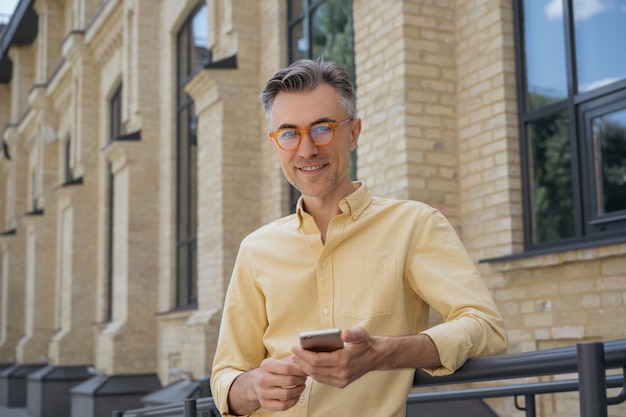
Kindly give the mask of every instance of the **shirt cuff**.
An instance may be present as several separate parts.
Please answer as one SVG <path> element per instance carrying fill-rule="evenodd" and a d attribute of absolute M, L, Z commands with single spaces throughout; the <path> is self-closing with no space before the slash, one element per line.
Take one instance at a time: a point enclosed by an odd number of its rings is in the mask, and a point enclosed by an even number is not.
<path fill-rule="evenodd" d="M 229 417 L 234 415 L 229 414 L 228 396 L 231 386 L 237 377 L 244 373 L 243 371 L 235 369 L 223 369 L 217 373 L 217 375 L 211 377 L 212 381 L 214 380 L 215 384 L 212 388 L 214 402 L 223 417 Z"/>

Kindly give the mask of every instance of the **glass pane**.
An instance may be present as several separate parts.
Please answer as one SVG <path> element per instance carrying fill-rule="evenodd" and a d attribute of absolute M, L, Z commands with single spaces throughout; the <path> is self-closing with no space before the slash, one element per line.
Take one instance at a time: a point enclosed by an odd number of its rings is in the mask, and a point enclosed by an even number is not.
<path fill-rule="evenodd" d="M 303 20 L 292 27 L 290 31 L 291 41 L 291 57 L 292 61 L 296 61 L 300 59 L 309 58 L 309 50 L 308 41 L 305 35 Z"/>
<path fill-rule="evenodd" d="M 178 158 L 177 165 L 177 220 L 178 218 L 177 234 L 178 240 L 185 240 L 189 235 L 189 226 L 188 228 L 189 219 L 188 215 L 190 202 L 189 190 L 190 186 L 189 181 L 190 180 L 188 171 L 189 167 L 189 149 L 188 140 L 189 138 L 187 109 L 183 109 L 179 115 L 179 121 L 178 150 L 177 154 Z"/>
<path fill-rule="evenodd" d="M 197 255 L 197 246 L 195 238 L 190 247 L 190 266 L 191 270 L 189 275 L 190 279 L 188 293 L 188 304 L 197 304 L 197 266 L 198 262 Z"/>
<path fill-rule="evenodd" d="M 622 40 L 626 39 L 626 4 L 622 1 L 618 2 L 608 1 L 603 2 L 597 1 L 574 1 L 575 34 L 578 81 L 578 90 L 582 92 L 589 91 L 622 79 L 626 78 L 626 55 L 623 51 Z"/>
<path fill-rule="evenodd" d="M 290 12 L 289 19 L 292 20 L 292 19 L 302 17 L 305 4 L 306 0 L 289 0 L 289 6 Z"/>
<path fill-rule="evenodd" d="M 561 0 L 548 2 L 533 0 L 524 0 L 524 39 L 525 49 L 526 99 L 528 110 L 534 110 L 555 102 L 565 99 L 567 95 L 567 80 L 563 13 Z"/>
<path fill-rule="evenodd" d="M 177 306 L 184 306 L 188 305 L 188 289 L 187 280 L 190 272 L 189 269 L 189 247 L 186 243 L 177 248 Z"/>
<path fill-rule="evenodd" d="M 194 73 L 203 66 L 204 62 L 210 62 L 211 56 L 208 48 L 209 22 L 208 9 L 206 5 L 203 5 L 194 16 L 192 20 L 192 30 L 190 42 L 193 47 L 191 69 L 191 73 Z"/>
<path fill-rule="evenodd" d="M 191 132 L 188 142 L 189 152 L 188 170 L 187 174 L 189 178 L 189 208 L 188 206 L 189 214 L 189 232 L 190 236 L 196 236 L 197 226 L 197 202 L 198 180 L 197 168 L 198 164 L 197 157 L 197 144 L 194 136 Z M 192 106 L 191 112 L 193 112 L 193 108 Z"/>
<path fill-rule="evenodd" d="M 528 124 L 529 177 L 531 205 L 532 244 L 541 243 L 571 237 L 575 235 L 572 177 L 570 143 L 568 135 L 568 117 L 566 111 L 561 111 Z"/>
<path fill-rule="evenodd" d="M 316 9 L 312 17 L 312 58 L 316 59 L 321 56 L 333 60 L 337 61 L 343 65 L 349 73 L 354 81 L 353 66 L 353 36 L 351 6 L 351 2 L 343 0 L 330 0 Z"/>
<path fill-rule="evenodd" d="M 110 124 L 111 126 L 110 139 L 113 140 L 120 137 L 122 132 L 121 127 L 121 120 L 122 116 L 121 107 L 122 104 L 121 99 L 122 88 L 120 86 L 111 98 L 110 107 Z"/>
<path fill-rule="evenodd" d="M 188 30 L 188 26 L 184 26 L 179 33 L 177 39 L 177 72 L 178 70 L 177 78 L 179 83 L 183 82 L 187 77 L 189 73 L 189 57 L 188 53 L 189 47 Z"/>
<path fill-rule="evenodd" d="M 208 9 L 206 5 L 203 5 L 194 16 L 192 22 L 193 38 L 193 42 L 196 48 L 208 48 L 208 28 L 209 22 Z"/>
<path fill-rule="evenodd" d="M 622 110 L 593 119 L 592 125 L 593 133 L 596 197 L 597 216 L 626 209 L 626 108 Z"/>

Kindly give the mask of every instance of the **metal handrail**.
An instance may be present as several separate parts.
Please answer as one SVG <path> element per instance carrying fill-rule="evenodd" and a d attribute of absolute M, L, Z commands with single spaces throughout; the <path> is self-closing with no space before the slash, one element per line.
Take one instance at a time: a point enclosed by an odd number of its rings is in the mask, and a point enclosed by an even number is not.
<path fill-rule="evenodd" d="M 463 384 L 489 381 L 554 375 L 578 372 L 578 380 L 541 382 L 514 385 L 435 392 L 414 393 L 409 396 L 408 403 L 432 402 L 444 399 L 478 399 L 505 396 L 515 396 L 517 408 L 526 412 L 527 417 L 535 417 L 535 395 L 571 391 L 579 391 L 581 417 L 607 417 L 607 405 L 614 405 L 626 401 L 626 338 L 603 343 L 599 342 L 583 342 L 571 347 L 551 349 L 539 351 L 472 359 L 450 376 L 433 377 L 422 371 L 417 371 L 414 380 L 414 387 L 430 387 L 445 384 Z M 607 398 L 606 388 L 621 387 L 622 391 L 617 397 Z M 624 375 L 606 377 L 606 369 L 622 368 Z M 526 408 L 518 407 L 516 398 L 523 394 L 526 399 Z"/>
<path fill-rule="evenodd" d="M 413 387 L 476 382 L 551 375 L 578 372 L 577 346 L 568 346 L 570 347 L 557 348 L 528 352 L 493 356 L 489 357 L 470 359 L 454 373 L 450 375 L 434 377 L 421 370 L 416 371 Z M 626 339 L 603 342 L 604 347 L 605 369 L 618 368 L 626 365 Z"/>
<path fill-rule="evenodd" d="M 572 392 L 579 391 L 579 383 L 578 379 L 566 379 L 568 380 L 549 381 L 515 384 L 500 386 L 478 387 L 473 388 L 449 390 L 426 392 L 410 393 L 407 402 L 411 404 L 458 400 L 464 400 L 520 396 Z M 607 388 L 618 388 L 624 386 L 624 375 L 611 375 L 606 377 L 606 384 Z"/>
<path fill-rule="evenodd" d="M 414 392 L 408 395 L 407 403 L 411 404 L 450 400 L 478 399 L 513 396 L 516 400 L 516 407 L 526 412 L 527 417 L 535 416 L 534 395 L 576 391 L 580 392 L 581 417 L 605 417 L 607 405 L 613 405 L 626 401 L 626 338 L 605 342 L 583 342 L 574 346 L 513 354 L 471 359 L 452 375 L 433 377 L 420 370 L 416 371 L 413 387 L 419 388 L 502 380 L 556 375 L 570 373 L 578 373 L 578 379 L 515 384 L 429 392 Z M 184 402 L 140 409 L 113 412 L 113 417 L 220 417 L 212 397 L 196 399 L 189 399 Z M 605 389 L 621 387 L 623 391 L 617 397 L 607 398 Z M 624 374 L 606 376 L 606 369 L 622 368 Z M 517 396 L 525 396 L 526 408 L 518 407 Z"/>

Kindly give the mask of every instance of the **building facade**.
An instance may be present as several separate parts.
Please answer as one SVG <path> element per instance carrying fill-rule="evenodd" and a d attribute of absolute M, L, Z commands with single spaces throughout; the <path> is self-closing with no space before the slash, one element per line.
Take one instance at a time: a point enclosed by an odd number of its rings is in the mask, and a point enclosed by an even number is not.
<path fill-rule="evenodd" d="M 593 7 L 565 1 L 451 0 L 326 0 L 22 0 L 0 37 L 0 361 L 0 390 L 9 389 L 16 369 L 33 367 L 27 383 L 45 390 L 48 374 L 68 373 L 68 416 L 110 415 L 110 409 L 136 408 L 140 397 L 180 380 L 182 374 L 199 380 L 210 372 L 225 293 L 240 240 L 256 227 L 289 213 L 295 195 L 284 179 L 267 137 L 265 118 L 257 98 L 266 80 L 279 68 L 300 57 L 326 56 L 341 61 L 354 76 L 363 128 L 352 171 L 379 196 L 425 201 L 449 217 L 479 268 L 504 317 L 509 332 L 511 353 L 626 337 L 626 66 L 615 46 L 625 28 L 626 11 L 598 0 Z M 543 396 L 538 408 L 542 416 L 577 415 L 577 403 L 567 396 Z M 122 386 L 129 381 L 141 389 L 116 404 L 97 406 L 101 385 Z M 489 401 L 499 415 L 519 415 L 511 400 Z M 44 415 L 42 401 L 31 396 L 24 399 L 32 416 Z M 609 409 L 616 417 L 626 410 L 623 405 Z M 602 62 L 605 74 L 590 62 Z"/>

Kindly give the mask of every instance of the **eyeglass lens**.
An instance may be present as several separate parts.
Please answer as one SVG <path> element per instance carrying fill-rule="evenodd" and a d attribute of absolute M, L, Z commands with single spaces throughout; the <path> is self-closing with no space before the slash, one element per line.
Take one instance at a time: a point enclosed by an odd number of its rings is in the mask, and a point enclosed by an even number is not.
<path fill-rule="evenodd" d="M 332 127 L 327 124 L 323 123 L 321 124 L 313 125 L 308 129 L 309 135 L 316 144 L 326 144 L 332 139 L 333 133 Z M 283 147 L 287 148 L 296 147 L 299 143 L 302 132 L 296 129 L 282 129 L 278 135 L 278 140 Z"/>

